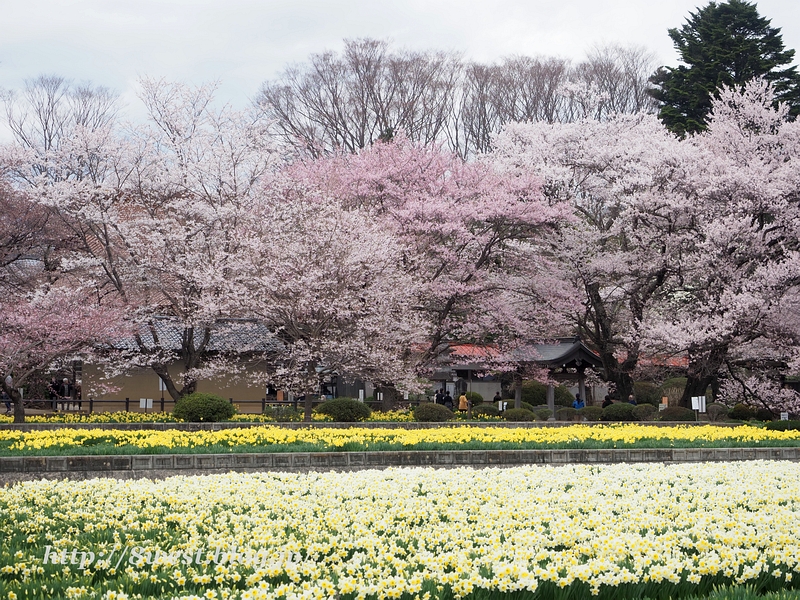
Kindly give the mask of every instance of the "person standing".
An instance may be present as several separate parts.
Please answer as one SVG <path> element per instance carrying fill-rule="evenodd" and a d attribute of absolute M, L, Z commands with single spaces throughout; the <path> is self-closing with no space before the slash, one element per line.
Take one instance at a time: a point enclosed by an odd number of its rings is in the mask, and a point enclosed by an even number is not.
<path fill-rule="evenodd" d="M 60 386 L 59 387 L 59 396 L 63 405 L 63 410 L 68 410 L 69 402 L 72 398 L 72 389 L 69 382 L 68 378 L 63 378 Z"/>
<path fill-rule="evenodd" d="M 453 409 L 453 399 L 448 390 L 445 394 L 443 401 L 444 406 L 448 408 L 448 409 L 452 411 Z"/>
<path fill-rule="evenodd" d="M 576 393 L 575 399 L 573 402 L 573 408 L 578 409 L 584 408 L 585 404 L 583 400 L 581 398 L 579 393 Z"/>
<path fill-rule="evenodd" d="M 469 402 L 467 397 L 465 393 L 462 393 L 459 398 L 459 403 L 458 410 L 461 412 L 466 412 L 469 408 Z"/>
<path fill-rule="evenodd" d="M 52 406 L 52 410 L 55 411 L 57 407 L 57 402 L 59 398 L 59 385 L 54 375 L 49 382 L 48 387 L 48 393 Z"/>
<path fill-rule="evenodd" d="M 500 391 L 497 391 L 493 399 L 493 402 L 496 403 L 502 401 L 502 397 Z"/>
<path fill-rule="evenodd" d="M 613 400 L 612 400 L 610 395 L 606 395 L 602 404 L 602 408 L 605 408 L 613 404 Z"/>
<path fill-rule="evenodd" d="M 633 394 L 630 394 L 628 398 L 628 403 L 633 405 L 637 405 L 637 403 Z"/>

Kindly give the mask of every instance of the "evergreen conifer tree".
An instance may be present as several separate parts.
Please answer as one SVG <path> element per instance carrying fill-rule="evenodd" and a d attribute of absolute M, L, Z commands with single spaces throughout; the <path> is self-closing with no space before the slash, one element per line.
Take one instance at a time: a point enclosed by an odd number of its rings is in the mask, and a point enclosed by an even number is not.
<path fill-rule="evenodd" d="M 711 99 L 722 86 L 740 86 L 757 77 L 763 77 L 774 85 L 777 101 L 786 102 L 790 107 L 790 114 L 796 116 L 800 111 L 800 78 L 796 66 L 784 67 L 791 64 L 795 53 L 793 49 L 785 49 L 779 28 L 770 27 L 770 20 L 759 15 L 755 4 L 739 0 L 730 0 L 724 3 L 711 2 L 691 15 L 680 29 L 670 29 L 669 33 L 684 65 L 676 67 L 661 67 L 650 79 L 656 87 L 650 92 L 660 103 L 659 117 L 668 129 L 679 135 L 704 130 L 711 105 Z"/>

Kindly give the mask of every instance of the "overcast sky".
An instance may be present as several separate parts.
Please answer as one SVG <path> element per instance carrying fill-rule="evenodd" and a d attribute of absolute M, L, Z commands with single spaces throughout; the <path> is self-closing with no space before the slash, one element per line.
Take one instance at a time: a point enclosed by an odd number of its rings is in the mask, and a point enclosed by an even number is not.
<path fill-rule="evenodd" d="M 691 11 L 708 3 L 700 0 L 191 0 L 2 0 L 0 23 L 0 88 L 20 88 L 24 80 L 42 74 L 56 74 L 76 80 L 108 86 L 122 94 L 132 113 L 136 114 L 136 79 L 144 74 L 192 83 L 220 80 L 220 99 L 241 107 L 255 95 L 263 81 L 276 78 L 287 64 L 304 61 L 310 53 L 341 49 L 343 38 L 369 37 L 390 40 L 399 48 L 455 50 L 472 59 L 488 62 L 509 54 L 554 55 L 579 60 L 593 44 L 614 43 L 643 46 L 653 51 L 661 64 L 677 65 L 677 58 L 666 29 L 681 26 Z M 760 14 L 782 29 L 784 43 L 788 48 L 800 49 L 800 2 L 796 0 L 763 0 L 757 3 Z"/>

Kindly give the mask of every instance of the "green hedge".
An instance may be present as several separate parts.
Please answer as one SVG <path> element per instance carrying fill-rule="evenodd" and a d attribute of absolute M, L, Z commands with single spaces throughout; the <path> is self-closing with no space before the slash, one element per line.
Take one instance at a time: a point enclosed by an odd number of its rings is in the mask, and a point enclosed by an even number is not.
<path fill-rule="evenodd" d="M 685 407 L 673 406 L 672 407 L 668 407 L 659 413 L 659 420 L 664 421 L 697 421 L 697 416 L 693 410 Z"/>
<path fill-rule="evenodd" d="M 522 408 L 511 408 L 503 412 L 503 418 L 509 421 L 526 422 L 535 420 L 536 416 L 533 412 Z"/>
<path fill-rule="evenodd" d="M 366 404 L 355 399 L 343 397 L 326 401 L 317 407 L 316 411 L 321 414 L 325 414 L 331 417 L 337 422 L 356 422 L 365 420 L 371 415 L 372 411 Z"/>
<path fill-rule="evenodd" d="M 588 421 L 600 421 L 603 411 L 602 407 L 596 406 L 585 406 L 584 408 L 578 409 L 577 413 L 582 416 Z"/>
<path fill-rule="evenodd" d="M 194 392 L 181 398 L 177 401 L 173 410 L 173 416 L 186 422 L 217 422 L 226 420 L 232 418 L 235 413 L 235 407 L 227 400 L 217 395 Z"/>
<path fill-rule="evenodd" d="M 473 416 L 499 416 L 500 412 L 496 405 L 490 404 L 482 404 L 472 409 Z"/>
<path fill-rule="evenodd" d="M 601 417 L 601 421 L 634 421 L 633 410 L 636 406 L 625 402 L 618 402 L 606 407 L 603 411 Z"/>
<path fill-rule="evenodd" d="M 413 410 L 414 420 L 422 422 L 444 422 L 454 418 L 454 413 L 445 406 L 433 403 L 422 403 Z"/>

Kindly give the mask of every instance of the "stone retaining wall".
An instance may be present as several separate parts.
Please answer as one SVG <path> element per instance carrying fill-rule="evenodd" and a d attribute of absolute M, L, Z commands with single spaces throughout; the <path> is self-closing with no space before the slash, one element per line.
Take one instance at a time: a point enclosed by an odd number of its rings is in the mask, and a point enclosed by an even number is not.
<path fill-rule="evenodd" d="M 745 460 L 781 460 L 800 461 L 800 447 L 785 448 L 749 448 L 703 449 L 681 448 L 648 449 L 552 450 L 486 450 L 278 453 L 186 454 L 166 455 L 9 457 L 0 457 L 0 484 L 39 479 L 87 479 L 96 477 L 135 478 L 160 478 L 176 475 L 192 475 L 230 472 L 338 470 L 347 471 L 376 468 L 421 466 L 447 468 L 466 466 L 476 468 L 533 465 L 600 464 L 656 462 L 668 463 L 740 461 Z"/>

